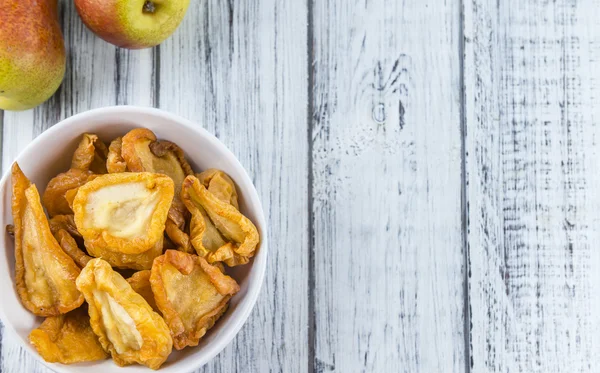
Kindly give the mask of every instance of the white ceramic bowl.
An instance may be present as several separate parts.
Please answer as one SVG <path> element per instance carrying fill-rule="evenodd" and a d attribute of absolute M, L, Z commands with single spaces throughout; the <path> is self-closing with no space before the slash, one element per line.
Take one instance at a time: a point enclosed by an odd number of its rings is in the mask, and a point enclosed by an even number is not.
<path fill-rule="evenodd" d="M 132 128 L 145 127 L 153 131 L 159 139 L 165 139 L 176 143 L 183 149 L 189 162 L 195 170 L 218 168 L 228 173 L 237 185 L 240 198 L 240 209 L 258 228 L 261 238 L 261 243 L 254 258 L 249 264 L 231 269 L 228 273 L 239 282 L 241 289 L 231 300 L 228 311 L 200 342 L 199 346 L 173 352 L 159 371 L 166 373 L 185 373 L 201 367 L 220 352 L 233 339 L 247 319 L 257 299 L 264 277 L 267 256 L 266 225 L 261 202 L 249 176 L 234 155 L 216 138 L 200 126 L 182 118 L 156 109 L 126 106 L 119 106 L 97 109 L 82 113 L 61 121 L 34 139 L 16 159 L 24 172 L 42 193 L 51 177 L 68 169 L 71 156 L 82 134 L 88 132 L 96 134 L 105 141 L 124 134 Z M 130 373 L 151 372 L 149 368 L 137 365 L 120 368 L 110 359 L 101 362 L 67 365 L 46 363 L 28 341 L 28 334 L 44 319 L 35 317 L 22 306 L 16 293 L 14 278 L 14 240 L 8 236 L 4 227 L 12 222 L 11 205 L 11 181 L 7 172 L 0 182 L 0 190 L 3 196 L 2 213 L 0 217 L 0 230 L 3 236 L 0 259 L 0 287 L 2 298 L 0 305 L 0 315 L 6 331 L 14 333 L 24 348 L 39 361 L 57 372 L 82 372 L 85 368 L 86 373 L 126 372 Z"/>

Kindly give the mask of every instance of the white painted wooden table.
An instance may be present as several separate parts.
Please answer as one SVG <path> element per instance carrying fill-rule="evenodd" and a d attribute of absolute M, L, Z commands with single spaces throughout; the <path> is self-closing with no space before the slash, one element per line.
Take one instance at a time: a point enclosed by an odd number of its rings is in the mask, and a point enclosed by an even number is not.
<path fill-rule="evenodd" d="M 59 92 L 47 103 L 29 112 L 3 114 L 2 164 L 4 171 L 28 142 L 57 121 L 90 108 L 118 104 L 155 105 L 200 123 L 229 146 L 249 171 L 261 195 L 269 219 L 271 248 L 266 280 L 256 308 L 235 341 L 201 372 L 600 372 L 600 184 L 599 150 L 600 120 L 600 0 L 287 0 L 194 0 L 184 22 L 174 36 L 154 50 L 121 51 L 93 36 L 82 24 L 69 1 L 62 5 L 61 18 L 69 51 L 67 76 Z M 2 334 L 1 372 L 48 372 L 17 346 L 11 334 Z"/>

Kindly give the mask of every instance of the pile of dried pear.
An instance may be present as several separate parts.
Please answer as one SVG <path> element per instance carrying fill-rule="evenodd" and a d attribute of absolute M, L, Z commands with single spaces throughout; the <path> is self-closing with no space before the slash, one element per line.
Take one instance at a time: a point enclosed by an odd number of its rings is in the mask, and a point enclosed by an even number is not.
<path fill-rule="evenodd" d="M 136 363 L 157 369 L 165 362 L 174 347 L 178 350 L 196 345 L 227 309 L 230 298 L 240 289 L 235 280 L 226 274 L 225 268 L 246 264 L 254 254 L 259 242 L 259 234 L 253 223 L 239 211 L 237 190 L 233 182 L 224 172 L 212 169 L 196 174 L 185 159 L 183 151 L 174 143 L 160 140 L 149 129 L 137 128 L 112 141 L 108 147 L 94 134 L 84 134 L 72 158 L 71 169 L 52 178 L 40 199 L 38 191 L 15 162 L 12 168 L 12 207 L 14 226 L 6 227 L 15 238 L 16 288 L 23 305 L 34 314 L 47 318 L 28 338 L 46 361 L 67 364 L 111 358 L 120 366 Z"/>

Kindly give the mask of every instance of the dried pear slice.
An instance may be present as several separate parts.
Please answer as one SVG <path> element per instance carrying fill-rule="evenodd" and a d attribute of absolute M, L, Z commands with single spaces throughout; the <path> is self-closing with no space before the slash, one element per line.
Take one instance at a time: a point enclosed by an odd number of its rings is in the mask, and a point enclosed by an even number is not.
<path fill-rule="evenodd" d="M 176 250 L 177 248 L 177 246 L 170 240 L 168 236 L 165 235 L 163 239 L 163 251 L 170 249 Z"/>
<path fill-rule="evenodd" d="M 66 172 L 59 174 L 50 180 L 44 192 L 42 199 L 43 204 L 50 217 L 72 214 L 73 212 L 65 196 L 68 191 L 83 185 L 93 178 L 94 174 L 90 171 L 85 171 L 77 169 L 71 169 Z"/>
<path fill-rule="evenodd" d="M 114 267 L 122 269 L 147 270 L 151 268 L 154 259 L 163 253 L 163 238 L 161 238 L 154 247 L 144 252 L 137 254 L 126 254 L 99 247 L 89 246 L 85 246 L 88 252 L 91 256 L 105 260 Z"/>
<path fill-rule="evenodd" d="M 246 264 L 249 260 L 249 258 L 236 255 L 234 250 L 235 246 L 224 239 L 207 215 L 204 209 L 199 209 L 202 215 L 205 223 L 204 234 L 200 235 L 202 239 L 202 246 L 209 249 L 212 253 L 210 256 L 210 262 L 214 264 L 221 262 L 225 262 L 232 267 L 238 265 Z M 222 201 L 230 204 L 239 210 L 237 190 L 233 181 L 227 174 L 222 171 L 215 169 L 210 169 L 195 175 L 198 179 L 207 189 L 211 193 L 217 198 Z M 192 222 L 194 232 L 198 229 L 204 229 L 195 222 Z"/>
<path fill-rule="evenodd" d="M 81 237 L 80 233 L 79 233 L 75 224 L 74 217 L 71 213 L 70 215 L 57 215 L 49 219 L 49 223 L 50 229 L 53 235 L 56 235 L 58 231 L 62 229 L 68 232 L 71 236 L 76 237 Z"/>
<path fill-rule="evenodd" d="M 172 220 L 168 219 L 165 225 L 165 232 L 170 241 L 175 245 L 178 250 L 191 254 L 195 253 L 195 251 L 191 244 L 189 235 L 184 231 L 185 226 L 181 228 L 176 225 Z"/>
<path fill-rule="evenodd" d="M 70 209 L 73 211 L 73 202 L 76 196 L 79 189 L 79 187 L 72 189 L 66 191 L 65 196 L 65 200 L 66 200 L 68 204 Z"/>
<path fill-rule="evenodd" d="M 150 283 L 150 278 L 151 270 L 143 270 L 135 273 L 126 280 L 131 286 L 134 291 L 141 295 L 156 312 L 160 312 L 157 307 Z"/>
<path fill-rule="evenodd" d="M 157 370 L 167 358 L 172 349 L 172 340 L 169 329 L 162 317 L 154 311 L 142 296 L 135 292 L 127 281 L 118 273 L 114 271 L 108 263 L 101 259 L 93 259 L 85 267 L 76 281 L 77 287 L 84 295 L 89 307 L 90 323 L 101 344 L 105 350 L 109 351 L 114 361 L 120 366 L 138 363 Z"/>
<path fill-rule="evenodd" d="M 176 245 L 178 250 L 188 253 L 195 253 L 194 248 L 192 247 L 189 235 L 185 231 L 185 226 L 179 226 L 170 219 L 166 222 L 165 232 L 172 242 Z"/>
<path fill-rule="evenodd" d="M 203 207 L 197 205 L 193 208 L 189 210 L 192 212 L 192 217 L 190 221 L 190 234 L 192 246 L 193 246 L 198 254 L 208 259 L 210 263 L 213 263 L 220 260 L 215 259 L 216 254 L 223 247 L 230 244 L 222 235 L 210 219 Z M 234 262 L 241 264 L 245 264 L 248 260 L 242 263 L 242 258 L 236 258 Z M 232 259 L 236 255 L 232 254 L 231 256 L 224 257 L 221 261 L 228 259 Z M 233 266 L 231 262 L 227 264 Z M 222 257 L 224 255 L 218 254 Z"/>
<path fill-rule="evenodd" d="M 209 192 L 222 201 L 230 204 L 239 210 L 237 190 L 233 181 L 225 172 L 217 169 L 209 169 L 196 175 L 201 184 L 205 186 Z"/>
<path fill-rule="evenodd" d="M 229 300 L 240 289 L 235 280 L 224 274 L 216 267 L 209 264 L 204 258 L 173 250 L 169 250 L 155 260 L 151 272 L 150 281 L 157 305 L 161 311 L 171 331 L 175 348 L 180 350 L 187 346 L 197 346 L 199 341 L 225 311 Z"/>
<path fill-rule="evenodd" d="M 65 197 L 67 191 L 78 187 L 88 182 L 97 174 L 102 174 L 107 172 L 106 167 L 106 160 L 108 151 L 104 143 L 94 134 L 84 134 L 77 147 L 72 157 L 71 166 L 69 170 L 54 177 L 48 184 L 42 196 L 42 202 L 50 217 L 63 214 L 71 214 L 72 211 Z"/>
<path fill-rule="evenodd" d="M 103 174 L 107 173 L 106 161 L 108 154 L 108 150 L 105 144 L 94 134 L 89 134 L 85 133 L 82 137 L 72 158 L 71 169 L 77 169 L 85 171 L 90 171 L 95 174 Z"/>
<path fill-rule="evenodd" d="M 193 174 L 193 171 L 185 159 L 183 152 L 178 146 L 171 142 L 165 141 L 158 141 L 154 133 L 148 129 L 143 128 L 140 128 L 129 131 L 122 139 L 122 147 L 121 154 L 131 172 L 155 172 L 167 175 L 173 179 L 177 188 L 181 188 L 183 181 L 187 175 Z"/>
<path fill-rule="evenodd" d="M 74 282 L 81 271 L 75 263 L 61 248 L 51 232 L 48 221 L 44 213 L 36 187 L 28 180 L 19 167 L 15 162 L 12 168 L 12 183 L 13 187 L 12 206 L 12 212 L 14 221 L 15 243 L 15 255 L 16 259 L 15 274 L 17 291 L 24 306 L 33 313 L 39 316 L 53 316 L 68 312 L 80 306 L 83 302 L 83 296 L 76 288 Z"/>
<path fill-rule="evenodd" d="M 170 239 L 179 246 L 182 251 L 192 252 L 189 240 L 183 231 L 187 214 L 185 207 L 179 197 L 183 181 L 187 175 L 193 175 L 193 171 L 185 158 L 183 151 L 174 143 L 167 141 L 158 141 L 154 133 L 146 128 L 139 128 L 130 131 L 123 137 L 121 154 L 127 165 L 128 169 L 134 172 L 139 172 L 143 171 L 160 173 L 168 176 L 175 182 L 175 196 L 169 214 L 169 221 L 167 221 L 167 233 Z"/>
<path fill-rule="evenodd" d="M 63 229 L 59 229 L 54 235 L 59 244 L 63 250 L 68 256 L 72 258 L 75 263 L 81 268 L 85 267 L 88 262 L 94 258 L 87 255 L 80 249 L 75 240 L 67 231 Z"/>
<path fill-rule="evenodd" d="M 154 248 L 160 242 L 161 248 L 165 223 L 173 196 L 173 181 L 165 175 L 144 172 L 140 173 L 119 173 L 102 175 L 80 187 L 73 202 L 76 226 L 84 239 L 87 250 L 95 257 L 100 250 L 107 250 L 124 254 L 139 254 Z"/>
<path fill-rule="evenodd" d="M 109 173 L 119 173 L 127 171 L 127 165 L 125 161 L 122 156 L 122 138 L 118 137 L 111 142 L 109 147 L 106 165 L 106 167 Z"/>
<path fill-rule="evenodd" d="M 205 186 L 201 184 L 195 176 L 189 176 L 185 179 L 182 189 L 181 198 L 192 215 L 190 226 L 190 237 L 192 244 L 200 256 L 206 257 L 209 262 L 223 261 L 230 267 L 247 263 L 249 258 L 253 256 L 259 241 L 259 234 L 253 223 L 230 204 L 221 200 L 207 190 Z"/>
<path fill-rule="evenodd" d="M 46 318 L 42 324 L 31 332 L 29 336 L 29 340 L 46 362 L 68 364 L 101 360 L 105 359 L 109 356 L 100 344 L 98 338 L 94 333 L 90 325 L 90 319 L 87 312 L 87 307 L 81 307 L 64 315 L 54 316 Z"/>

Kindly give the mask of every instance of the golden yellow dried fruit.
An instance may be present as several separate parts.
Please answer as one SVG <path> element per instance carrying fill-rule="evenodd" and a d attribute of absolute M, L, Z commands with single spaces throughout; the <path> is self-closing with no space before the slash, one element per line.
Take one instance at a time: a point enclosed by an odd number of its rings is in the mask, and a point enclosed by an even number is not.
<path fill-rule="evenodd" d="M 77 169 L 71 169 L 66 172 L 59 174 L 50 180 L 44 192 L 42 200 L 48 214 L 51 218 L 58 215 L 67 215 L 73 213 L 65 196 L 66 192 L 70 190 L 78 187 L 88 182 L 93 177 L 93 173 L 90 171 L 84 171 Z"/>
<path fill-rule="evenodd" d="M 165 141 L 158 141 L 154 133 L 148 129 L 144 128 L 140 128 L 129 131 L 122 139 L 122 145 L 121 154 L 131 172 L 153 172 L 165 174 L 172 178 L 176 185 L 176 189 L 180 189 L 184 179 L 188 175 L 193 174 L 193 171 L 185 159 L 183 152 L 178 146 L 171 142 Z"/>
<path fill-rule="evenodd" d="M 94 333 L 90 325 L 90 319 L 87 312 L 87 307 L 81 307 L 66 314 L 62 315 L 49 317 L 37 328 L 32 331 L 29 336 L 29 340 L 46 362 L 68 364 L 101 360 L 105 359 L 109 356 L 104 350 L 100 344 L 98 338 Z"/>
<path fill-rule="evenodd" d="M 165 236 L 163 240 L 163 252 L 166 250 L 170 249 L 175 250 L 177 249 L 177 246 L 170 240 L 168 236 L 165 235 Z"/>
<path fill-rule="evenodd" d="M 137 254 L 126 254 L 92 246 L 86 247 L 87 251 L 91 256 L 105 260 L 114 267 L 122 269 L 146 270 L 151 268 L 154 259 L 163 253 L 163 242 L 161 239 L 154 247 L 144 252 Z"/>
<path fill-rule="evenodd" d="M 135 273 L 126 280 L 131 286 L 134 291 L 141 295 L 156 312 L 160 312 L 156 305 L 150 282 L 150 278 L 151 270 L 143 270 Z"/>
<path fill-rule="evenodd" d="M 192 215 L 190 226 L 190 237 L 192 244 L 200 256 L 206 257 L 209 262 L 223 261 L 230 267 L 247 263 L 254 253 L 259 242 L 259 234 L 253 223 L 230 204 L 221 200 L 207 190 L 195 176 L 188 176 L 184 182 L 181 195 L 182 200 Z"/>
<path fill-rule="evenodd" d="M 74 237 L 82 237 L 78 231 L 74 221 L 74 217 L 71 213 L 70 215 L 57 215 L 49 219 L 49 223 L 50 229 L 54 236 L 61 228 L 65 230 Z"/>
<path fill-rule="evenodd" d="M 191 244 L 189 236 L 185 231 L 186 227 L 185 228 L 185 223 L 183 227 L 176 226 L 178 225 L 171 220 L 167 220 L 165 227 L 165 232 L 170 241 L 175 245 L 178 250 L 188 253 L 195 253 L 194 249 Z"/>
<path fill-rule="evenodd" d="M 215 226 L 202 206 L 195 206 L 196 210 L 190 209 L 192 216 L 190 223 L 191 241 L 193 246 L 198 254 L 208 259 L 210 263 L 230 259 L 228 265 L 233 266 L 232 260 L 238 264 L 245 264 L 248 260 L 244 261 L 241 257 L 239 258 L 235 257 L 234 252 L 230 257 L 226 256 L 222 259 L 216 259 L 216 255 L 221 255 L 227 248 L 227 253 L 231 252 L 228 247 L 232 245 L 226 240 Z"/>
<path fill-rule="evenodd" d="M 111 142 L 109 148 L 106 166 L 109 173 L 119 173 L 127 171 L 127 165 L 125 161 L 122 156 L 121 149 L 122 151 L 122 138 L 118 137 Z"/>
<path fill-rule="evenodd" d="M 108 150 L 105 144 L 94 134 L 84 134 L 72 158 L 71 169 L 77 169 L 85 171 L 90 171 L 95 174 L 103 174 L 107 173 L 106 162 L 108 154 Z"/>
<path fill-rule="evenodd" d="M 185 158 L 183 151 L 174 143 L 167 141 L 158 141 L 154 133 L 146 128 L 138 128 L 131 131 L 123 137 L 121 154 L 127 165 L 128 169 L 134 172 L 154 172 L 164 174 L 170 177 L 175 182 L 175 193 L 167 224 L 167 234 L 173 242 L 177 244 L 182 251 L 192 252 L 189 240 L 184 230 L 187 212 L 179 197 L 183 181 L 187 175 L 192 175 L 193 171 Z"/>
<path fill-rule="evenodd" d="M 155 259 L 151 272 L 150 281 L 156 302 L 164 317 L 171 331 L 175 348 L 180 350 L 187 346 L 197 346 L 199 341 L 225 311 L 229 300 L 239 289 L 239 285 L 230 277 L 224 274 L 216 267 L 209 264 L 204 258 L 169 249 L 165 254 Z"/>
<path fill-rule="evenodd" d="M 222 201 L 230 204 L 239 210 L 237 190 L 233 181 L 225 172 L 217 169 L 209 169 L 196 175 L 200 183 L 206 187 L 209 192 Z"/>
<path fill-rule="evenodd" d="M 161 316 L 155 312 L 142 296 L 135 292 L 127 281 L 118 273 L 114 271 L 108 263 L 101 259 L 93 259 L 85 267 L 76 281 L 77 287 L 84 295 L 89 307 L 90 323 L 94 332 L 99 338 L 100 343 L 105 350 L 109 351 L 113 359 L 118 365 L 123 366 L 135 363 L 145 365 L 153 369 L 158 369 L 167 358 L 172 349 L 172 340 L 169 329 Z"/>
<path fill-rule="evenodd" d="M 73 210 L 73 202 L 76 196 L 79 189 L 79 187 L 76 187 L 65 192 L 64 197 L 68 204 L 72 212 Z M 92 175 L 92 177 L 87 181 L 90 181 L 98 175 Z"/>
<path fill-rule="evenodd" d="M 169 219 L 166 223 L 166 227 L 165 232 L 172 242 L 177 245 L 177 249 L 184 252 L 189 253 L 194 253 L 194 249 L 191 245 L 191 242 L 189 236 L 185 231 L 185 226 L 178 226 L 176 223 Z"/>
<path fill-rule="evenodd" d="M 27 178 L 15 162 L 12 168 L 12 181 L 13 189 L 12 204 L 15 238 L 15 255 L 16 259 L 15 274 L 17 291 L 24 306 L 33 313 L 39 316 L 53 316 L 68 312 L 80 306 L 83 302 L 83 296 L 76 288 L 74 282 L 81 271 L 71 258 L 65 254 L 52 234 L 41 204 L 37 189 Z"/>
<path fill-rule="evenodd" d="M 71 168 L 67 171 L 56 176 L 50 180 L 42 197 L 42 202 L 50 217 L 63 214 L 71 214 L 72 212 L 68 202 L 65 198 L 65 194 L 70 190 L 78 187 L 93 179 L 94 175 L 106 173 L 106 160 L 108 151 L 104 143 L 94 134 L 84 134 L 77 148 L 72 157 Z"/>
<path fill-rule="evenodd" d="M 73 202 L 73 206 L 77 228 L 85 240 L 85 246 L 92 255 L 97 256 L 100 250 L 106 250 L 124 254 L 140 254 L 152 249 L 158 245 L 162 248 L 163 233 L 174 191 L 173 181 L 168 176 L 152 173 L 142 172 L 140 173 L 119 173 L 102 175 L 80 187 Z"/>
<path fill-rule="evenodd" d="M 75 240 L 67 231 L 63 229 L 59 229 L 54 236 L 61 247 L 66 254 L 73 259 L 74 262 L 81 268 L 85 267 L 86 264 L 93 258 L 84 253 L 79 247 Z"/>

